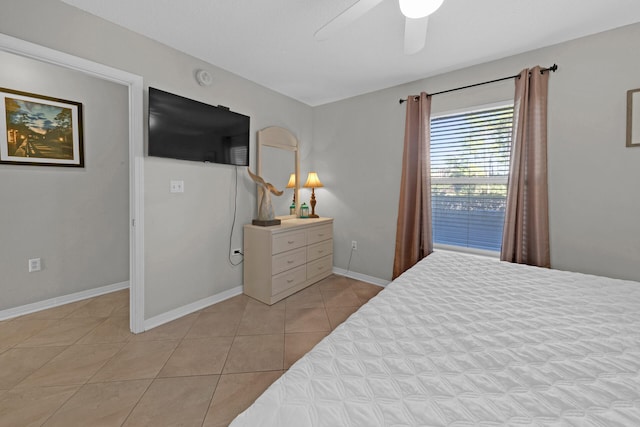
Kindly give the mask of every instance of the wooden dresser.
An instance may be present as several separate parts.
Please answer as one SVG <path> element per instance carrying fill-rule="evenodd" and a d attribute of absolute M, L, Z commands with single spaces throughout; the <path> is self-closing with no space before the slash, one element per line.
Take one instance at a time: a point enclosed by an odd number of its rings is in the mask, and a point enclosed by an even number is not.
<path fill-rule="evenodd" d="M 328 218 L 282 220 L 281 225 L 268 227 L 244 225 L 244 294 L 270 305 L 332 274 L 333 260 L 333 218 Z"/>

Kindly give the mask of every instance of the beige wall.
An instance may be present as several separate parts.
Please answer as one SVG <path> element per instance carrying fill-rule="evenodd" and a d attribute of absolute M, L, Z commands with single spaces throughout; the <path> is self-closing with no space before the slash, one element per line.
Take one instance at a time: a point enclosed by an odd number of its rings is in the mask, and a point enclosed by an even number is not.
<path fill-rule="evenodd" d="M 640 156 L 640 148 L 625 148 L 625 128 L 626 90 L 640 87 L 640 56 L 635 54 L 640 46 L 640 24 L 573 41 L 318 107 L 314 109 L 313 165 L 322 176 L 326 187 L 318 192 L 319 206 L 323 214 L 336 217 L 334 265 L 346 269 L 352 240 L 359 240 L 351 264 L 352 271 L 390 280 L 392 271 L 404 125 L 404 107 L 398 105 L 398 99 L 421 91 L 434 92 L 515 74 L 527 66 L 559 64 L 559 71 L 551 75 L 549 99 L 549 177 L 552 266 L 556 268 L 640 280 Z M 509 81 L 434 97 L 432 106 L 435 113 L 460 109 L 513 98 L 513 82 Z"/>
<path fill-rule="evenodd" d="M 223 70 L 57 1 L 39 0 L 6 0 L 3 4 L 0 20 L 0 32 L 25 40 L 143 76 L 145 87 L 151 86 L 214 105 L 222 104 L 251 117 L 251 166 L 255 166 L 255 132 L 264 127 L 275 125 L 287 127 L 298 136 L 301 142 L 303 156 L 310 151 L 312 109 L 307 106 Z M 157 158 L 145 158 L 145 270 L 146 276 L 145 299 L 145 319 L 150 318 L 241 285 L 242 281 L 242 265 L 234 267 L 228 261 L 229 237 L 233 220 L 236 168 L 226 165 L 208 164 Z M 231 247 L 240 247 L 242 243 L 242 224 L 249 222 L 256 212 L 255 189 L 244 168 L 238 168 L 237 220 Z M 205 68 L 212 73 L 214 81 L 210 87 L 199 86 L 194 78 L 195 69 Z M 169 194 L 169 184 L 172 179 L 185 180 L 185 194 Z"/>
<path fill-rule="evenodd" d="M 0 165 L 0 222 L 2 226 L 0 236 L 0 310 L 19 306 L 129 280 L 128 187 L 128 118 L 126 108 L 128 93 L 125 87 L 63 68 L 0 51 L 0 87 L 75 101 L 83 103 L 85 168 L 77 168 L 13 165 Z M 28 273 L 27 262 L 29 258 L 41 258 L 43 267 L 41 272 Z"/>

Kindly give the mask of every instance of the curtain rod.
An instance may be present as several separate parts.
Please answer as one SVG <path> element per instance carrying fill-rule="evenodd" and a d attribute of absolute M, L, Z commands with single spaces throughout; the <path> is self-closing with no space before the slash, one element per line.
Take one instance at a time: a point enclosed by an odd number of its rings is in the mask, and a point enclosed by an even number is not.
<path fill-rule="evenodd" d="M 441 91 L 433 93 L 428 95 L 432 96 L 446 93 L 460 90 L 474 87 L 488 84 L 506 80 L 517 78 L 521 75 L 519 74 L 510 76 L 496 79 L 479 83 L 469 85 L 451 89 Z M 557 64 L 554 64 L 550 67 L 541 69 L 540 72 L 543 73 L 547 71 L 555 72 L 558 68 Z M 407 101 L 407 99 L 400 99 L 399 102 L 401 104 Z M 417 96 L 415 99 L 419 99 Z"/>

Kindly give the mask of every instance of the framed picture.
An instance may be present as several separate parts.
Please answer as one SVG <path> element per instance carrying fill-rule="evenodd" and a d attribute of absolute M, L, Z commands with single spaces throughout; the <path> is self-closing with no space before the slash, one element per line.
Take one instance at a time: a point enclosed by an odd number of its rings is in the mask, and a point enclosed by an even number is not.
<path fill-rule="evenodd" d="M 636 89 L 627 91 L 627 138 L 626 147 L 640 147 L 640 89 Z"/>
<path fill-rule="evenodd" d="M 79 167 L 84 167 L 83 148 L 82 115 L 82 103 L 54 98 L 46 96 L 0 88 L 0 164 L 12 164 L 50 166 Z"/>

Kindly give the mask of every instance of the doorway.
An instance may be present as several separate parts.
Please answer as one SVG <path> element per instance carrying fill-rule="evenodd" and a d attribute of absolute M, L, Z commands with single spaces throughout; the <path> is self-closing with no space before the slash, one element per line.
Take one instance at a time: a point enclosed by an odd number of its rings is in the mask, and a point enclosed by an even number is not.
<path fill-rule="evenodd" d="M 143 119 L 143 80 L 141 76 L 133 74 L 15 38 L 0 34 L 0 50 L 6 52 L 62 67 L 125 86 L 128 91 L 128 107 L 129 119 L 128 134 L 129 156 L 129 250 L 130 328 L 133 333 L 144 332 L 144 231 L 143 176 L 144 168 Z"/>

